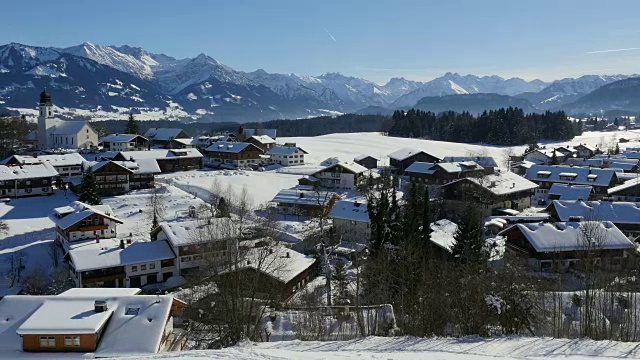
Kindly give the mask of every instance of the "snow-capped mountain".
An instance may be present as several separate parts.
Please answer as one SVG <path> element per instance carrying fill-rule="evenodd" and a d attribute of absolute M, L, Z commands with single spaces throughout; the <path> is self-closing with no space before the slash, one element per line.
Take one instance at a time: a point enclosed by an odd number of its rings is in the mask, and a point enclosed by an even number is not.
<path fill-rule="evenodd" d="M 153 72 L 151 67 L 158 64 L 154 61 L 149 62 L 139 60 L 132 56 L 121 52 L 109 46 L 97 45 L 87 42 L 83 43 L 83 44 L 62 49 L 61 52 L 72 54 L 81 57 L 88 58 L 97 62 L 134 75 L 143 79 L 149 79 L 153 77 Z"/>
<path fill-rule="evenodd" d="M 529 100 L 535 106 L 539 109 L 545 110 L 550 109 L 559 109 L 564 105 L 575 101 L 585 95 L 588 94 L 601 87 L 616 81 L 623 80 L 638 75 L 585 75 L 578 78 L 566 78 L 555 81 L 540 91 L 531 93 L 530 92 L 524 93 L 518 96 Z"/>
<path fill-rule="evenodd" d="M 574 102 L 564 105 L 563 108 L 573 113 L 598 113 L 611 110 L 622 110 L 635 112 L 640 111 L 640 99 L 637 94 L 640 94 L 640 77 L 617 76 L 626 78 L 620 80 L 611 82 L 596 89 L 581 97 Z M 608 80 L 613 77 L 607 77 Z"/>
<path fill-rule="evenodd" d="M 425 84 L 423 82 L 408 80 L 403 77 L 394 77 L 389 80 L 383 87 L 390 95 L 391 98 L 395 100 L 401 96 L 411 92 L 419 88 Z"/>
<path fill-rule="evenodd" d="M 167 101 L 154 85 L 140 78 L 86 58 L 48 48 L 30 46 L 12 43 L 8 45 L 0 46 L 0 102 L 13 107 L 35 108 L 39 93 L 45 87 L 51 92 L 56 94 L 56 105 L 60 106 L 90 109 L 119 107 L 162 108 L 167 107 Z"/>
<path fill-rule="evenodd" d="M 498 76 L 486 76 L 480 77 L 473 75 L 467 75 L 463 76 L 456 73 L 449 72 L 442 76 L 427 82 L 415 90 L 397 98 L 391 105 L 396 108 L 413 106 L 422 98 L 427 97 L 451 95 L 487 93 L 491 93 L 511 96 L 529 91 L 533 92 L 542 90 L 547 84 L 539 80 L 528 81 L 518 78 L 505 79 Z"/>

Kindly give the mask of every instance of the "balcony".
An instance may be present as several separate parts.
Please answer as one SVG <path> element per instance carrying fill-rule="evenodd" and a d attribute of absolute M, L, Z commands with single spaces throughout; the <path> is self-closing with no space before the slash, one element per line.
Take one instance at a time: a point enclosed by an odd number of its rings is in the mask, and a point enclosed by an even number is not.
<path fill-rule="evenodd" d="M 109 228 L 108 225 L 91 225 L 89 226 L 81 227 L 80 226 L 79 231 L 84 232 L 97 231 L 102 230 L 106 230 Z"/>

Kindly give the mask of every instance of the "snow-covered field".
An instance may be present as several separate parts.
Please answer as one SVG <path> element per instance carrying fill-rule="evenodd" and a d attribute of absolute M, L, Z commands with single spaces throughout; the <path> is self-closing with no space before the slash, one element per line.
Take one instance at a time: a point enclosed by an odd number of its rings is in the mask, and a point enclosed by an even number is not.
<path fill-rule="evenodd" d="M 351 341 L 311 342 L 294 341 L 251 344 L 244 344 L 228 349 L 159 354 L 151 357 L 138 357 L 134 359 L 164 359 L 181 360 L 204 359 L 257 360 L 293 359 L 303 359 L 318 360 L 322 359 L 341 360 L 361 359 L 400 360 L 429 359 L 438 360 L 534 359 L 550 358 L 559 359 L 587 360 L 619 358 L 623 359 L 640 357 L 640 348 L 637 343 L 628 343 L 609 341 L 604 341 L 540 338 L 513 337 L 486 339 L 473 337 L 460 339 L 450 338 L 378 337 L 370 337 Z"/>

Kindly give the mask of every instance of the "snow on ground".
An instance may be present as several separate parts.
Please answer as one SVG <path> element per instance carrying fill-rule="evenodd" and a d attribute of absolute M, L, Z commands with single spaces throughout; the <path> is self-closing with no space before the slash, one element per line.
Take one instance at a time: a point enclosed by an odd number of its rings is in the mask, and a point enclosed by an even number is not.
<path fill-rule="evenodd" d="M 239 196 L 243 189 L 247 190 L 248 197 L 254 206 L 257 207 L 270 201 L 280 190 L 295 187 L 298 183 L 299 175 L 283 174 L 272 172 L 243 171 L 227 170 L 213 170 L 205 169 L 167 174 L 163 174 L 157 177 L 159 182 L 165 182 L 197 196 L 203 199 L 209 199 L 211 192 L 224 196 L 230 188 L 235 196 Z"/>
<path fill-rule="evenodd" d="M 584 360 L 619 358 L 640 358 L 640 348 L 637 343 L 627 343 L 611 341 L 596 341 L 588 339 L 556 339 L 546 338 L 508 337 L 487 339 L 474 337 L 459 338 L 371 337 L 361 339 L 323 342 L 311 341 L 292 341 L 249 344 L 242 344 L 235 347 L 219 350 L 195 351 L 159 354 L 148 357 L 136 357 L 136 359 L 166 359 L 179 360 L 202 359 L 259 360 L 292 359 L 308 359 L 312 360 L 327 359 L 335 360 L 350 359 L 410 360 L 417 359 L 453 360 L 519 359 L 538 359 L 542 358 Z"/>

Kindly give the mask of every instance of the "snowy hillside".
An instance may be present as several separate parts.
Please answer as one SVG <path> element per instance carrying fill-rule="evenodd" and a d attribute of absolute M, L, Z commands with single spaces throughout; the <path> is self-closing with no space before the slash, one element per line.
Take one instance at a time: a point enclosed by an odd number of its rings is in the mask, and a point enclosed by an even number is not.
<path fill-rule="evenodd" d="M 257 360 L 286 359 L 358 359 L 403 360 L 426 359 L 451 360 L 512 359 L 560 358 L 579 360 L 589 360 L 619 358 L 636 358 L 640 356 L 640 351 L 635 343 L 627 343 L 611 341 L 596 341 L 588 339 L 563 339 L 512 337 L 487 339 L 471 337 L 458 339 L 453 338 L 369 337 L 350 341 L 310 342 L 297 341 L 244 344 L 228 349 L 159 354 L 144 359 L 169 359 L 176 360 L 205 359 Z"/>

